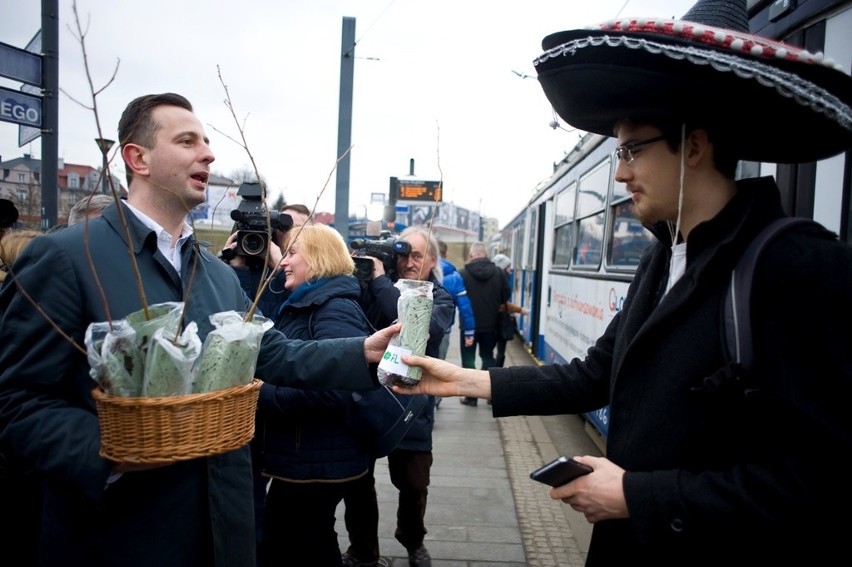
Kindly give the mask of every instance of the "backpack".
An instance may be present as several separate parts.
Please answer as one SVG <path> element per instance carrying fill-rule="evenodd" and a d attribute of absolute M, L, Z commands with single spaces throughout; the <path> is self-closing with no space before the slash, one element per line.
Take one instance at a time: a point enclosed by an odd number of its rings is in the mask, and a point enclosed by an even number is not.
<path fill-rule="evenodd" d="M 797 217 L 784 217 L 774 221 L 764 228 L 752 241 L 741 256 L 732 272 L 724 303 L 724 311 L 723 342 L 729 362 L 725 367 L 705 380 L 707 386 L 714 386 L 716 390 L 728 380 L 732 380 L 739 386 L 746 398 L 755 394 L 758 390 L 749 380 L 753 364 L 753 354 L 751 312 L 751 289 L 755 266 L 762 251 L 771 240 L 786 230 L 797 225 L 807 224 L 821 229 L 826 239 L 830 233 L 832 238 L 837 238 L 818 223 L 810 219 Z"/>
<path fill-rule="evenodd" d="M 346 418 L 347 427 L 355 432 L 374 459 L 378 459 L 388 455 L 400 442 L 407 433 L 428 402 L 428 395 L 397 395 L 387 386 L 382 385 L 372 390 L 351 392 L 349 405 Z M 369 321 L 358 303 L 351 299 L 345 298 L 357 307 L 357 311 L 371 333 L 376 331 Z M 308 320 L 308 335 L 313 338 L 312 322 L 313 311 Z"/>

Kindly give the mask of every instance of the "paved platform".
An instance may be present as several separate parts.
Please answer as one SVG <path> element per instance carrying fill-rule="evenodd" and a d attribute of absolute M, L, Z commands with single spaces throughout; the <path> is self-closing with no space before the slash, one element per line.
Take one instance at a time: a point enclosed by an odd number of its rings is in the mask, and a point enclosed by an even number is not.
<path fill-rule="evenodd" d="M 434 459 L 425 524 L 428 530 L 425 541 L 435 567 L 463 567 L 582 566 L 585 560 L 591 526 L 567 505 L 549 498 L 549 488 L 529 479 L 530 471 L 561 454 L 601 454 L 583 428 L 583 420 L 575 416 L 493 418 L 490 406 L 482 399 L 476 407 L 461 405 L 458 398 L 445 398 L 437 411 L 433 440 Z M 380 513 L 379 529 L 381 553 L 395 567 L 407 567 L 406 550 L 393 538 L 396 514 L 397 492 L 389 480 L 386 459 L 380 459 L 375 467 Z M 535 363 L 517 338 L 507 349 L 507 365 L 527 365 Z M 460 362 L 458 333 L 454 329 L 447 360 Z M 337 529 L 342 551 L 348 546 L 342 510 L 338 511 Z"/>

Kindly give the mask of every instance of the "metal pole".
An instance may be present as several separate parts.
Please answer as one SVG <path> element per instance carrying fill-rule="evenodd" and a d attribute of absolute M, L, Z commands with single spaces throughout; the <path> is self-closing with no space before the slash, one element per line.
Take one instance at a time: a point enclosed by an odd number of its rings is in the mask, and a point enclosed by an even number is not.
<path fill-rule="evenodd" d="M 42 39 L 43 43 L 42 60 L 43 115 L 41 150 L 42 155 L 41 166 L 41 217 L 42 229 L 46 230 L 56 225 L 58 210 L 58 102 L 59 93 L 58 62 L 59 55 L 58 24 L 58 0 L 41 0 Z"/>
<path fill-rule="evenodd" d="M 347 243 L 349 239 L 349 202 L 350 156 L 348 152 L 351 143 L 351 132 L 353 89 L 355 49 L 355 18 L 349 17 L 344 17 L 342 27 L 342 53 L 341 57 L 338 132 L 337 158 L 347 153 L 337 165 L 336 178 L 335 227 Z"/>

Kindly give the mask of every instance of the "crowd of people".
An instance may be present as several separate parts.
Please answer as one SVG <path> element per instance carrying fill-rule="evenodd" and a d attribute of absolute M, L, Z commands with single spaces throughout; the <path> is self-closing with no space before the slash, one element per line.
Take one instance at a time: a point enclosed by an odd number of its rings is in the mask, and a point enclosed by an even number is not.
<path fill-rule="evenodd" d="M 786 564 L 842 557 L 845 525 L 830 518 L 852 501 L 841 458 L 852 446 L 846 401 L 852 394 L 852 329 L 836 323 L 852 313 L 852 250 L 823 228 L 795 227 L 773 242 L 756 272 L 753 309 L 755 370 L 740 377 L 721 348 L 723 291 L 738 257 L 762 228 L 785 214 L 773 179 L 735 179 L 738 160 L 786 161 L 794 148 L 810 160 L 848 152 L 852 137 L 851 78 L 790 48 L 781 57 L 768 41 L 749 34 L 744 1 L 699 0 L 677 26 L 632 21 L 548 35 L 536 65 L 546 96 L 563 119 L 577 128 L 618 138 L 616 178 L 632 192 L 634 214 L 656 237 L 643 256 L 621 310 L 583 358 L 546 366 L 503 367 L 512 314 L 527 314 L 510 300 L 512 259 L 475 241 L 458 271 L 429 227 L 409 226 L 398 237 L 410 247 L 390 262 L 374 257 L 368 278 L 359 279 L 347 244 L 334 229 L 313 222 L 309 208 L 292 204 L 279 211 L 291 217 L 290 228 L 270 233 L 266 259 L 252 264 L 236 252 L 236 231 L 218 258 L 197 241 L 187 213 L 203 201 L 214 153 L 189 100 L 175 93 L 142 95 L 127 104 L 117 127 L 129 190 L 126 200 L 86 198 L 62 229 L 45 234 L 14 228 L 18 213 L 0 200 L 0 479 L 5 515 L 17 514 L 17 529 L 0 534 L 23 547 L 24 565 L 316 565 L 361 567 L 387 564 L 379 548 L 376 458 L 347 424 L 353 393 L 381 388 L 376 368 L 392 338 L 401 332 L 399 305 L 403 280 L 422 282 L 430 289 L 431 310 L 425 356 L 402 356 L 403 363 L 422 369 L 423 377 L 415 387 L 393 386 L 395 396 L 423 396 L 428 402 L 387 458 L 390 481 L 398 492 L 394 535 L 414 567 L 431 567 L 426 521 L 437 399 L 456 396 L 467 407 L 487 399 L 494 417 L 583 413 L 610 406 L 606 457 L 576 456 L 593 471 L 549 492 L 595 524 L 587 564 L 704 565 L 731 561 Z M 202 342 L 212 329 L 210 314 L 252 308 L 274 323 L 263 335 L 254 373 L 262 380 L 254 441 L 233 451 L 172 463 L 118 463 L 103 459 L 89 360 L 82 348 L 88 327 L 163 302 L 184 302 L 184 321 L 196 325 Z M 447 361 L 447 339 L 458 315 L 461 361 Z M 341 551 L 335 530 L 336 511 L 342 505 L 350 546 Z M 790 132 L 774 128 L 782 115 Z"/>
<path fill-rule="evenodd" d="M 251 304 L 233 269 L 198 244 L 186 219 L 192 207 L 203 201 L 213 155 L 202 126 L 187 98 L 173 93 L 138 96 L 126 106 L 118 127 L 129 187 L 127 200 L 107 207 L 99 217 L 32 239 L 12 266 L 15 285 L 5 284 L 0 292 L 0 451 L 9 470 L 35 475 L 43 503 L 36 552 L 40 565 L 251 565 L 257 560 L 251 453 L 248 446 L 221 454 L 169 464 L 114 463 L 101 457 L 98 419 L 92 399 L 92 385 L 86 351 L 81 348 L 89 323 L 117 319 L 150 305 L 190 298 L 182 312 L 186 321 L 196 324 L 201 341 L 213 329 L 209 315 L 228 311 L 247 312 Z M 315 390 L 366 390 L 376 388 L 375 367 L 397 327 L 392 326 L 365 337 L 304 341 L 291 340 L 274 327 L 264 333 L 256 363 L 256 375 L 268 384 Z M 136 293 L 141 280 L 145 293 Z"/>
<path fill-rule="evenodd" d="M 51 561 L 54 556 L 89 542 L 100 542 L 103 535 L 79 536 L 79 527 L 62 525 L 63 514 L 82 513 L 96 525 L 111 523 L 118 512 L 122 520 L 106 531 L 117 539 L 89 549 L 80 558 L 107 561 L 119 556 L 118 541 L 129 539 L 129 532 L 116 533 L 119 524 L 134 530 L 138 519 L 126 514 L 133 505 L 156 514 L 165 496 L 149 500 L 143 508 L 130 490 L 153 490 L 165 482 L 192 488 L 193 498 L 184 498 L 171 520 L 194 527 L 182 541 L 180 560 L 203 564 L 223 557 L 252 556 L 257 565 L 273 565 L 285 556 L 287 564 L 366 566 L 388 564 L 379 549 L 379 515 L 375 475 L 376 460 L 346 424 L 352 408 L 351 390 L 375 385 L 353 377 L 350 365 L 326 364 L 310 369 L 317 354 L 277 355 L 290 366 L 287 375 L 271 363 L 258 363 L 258 376 L 268 376 L 260 391 L 254 438 L 250 447 L 253 523 L 245 523 L 244 506 L 226 508 L 242 526 L 254 525 L 253 550 L 249 556 L 245 531 L 237 530 L 227 550 L 219 550 L 220 527 L 205 525 L 198 513 L 215 511 L 217 504 L 204 505 L 199 472 L 184 465 L 151 468 L 117 463 L 106 468 L 108 493 L 95 494 L 90 483 L 98 477 L 94 463 L 82 470 L 92 478 L 78 478 L 79 488 L 52 480 L 50 470 L 68 467 L 61 453 L 53 453 L 44 471 L 32 464 L 11 466 L 16 444 L 10 434 L 15 430 L 33 444 L 20 451 L 20 463 L 38 463 L 41 450 L 51 451 L 58 439 L 41 439 L 28 419 L 8 413 L 14 405 L 28 399 L 36 410 L 41 403 L 80 404 L 62 393 L 85 363 L 69 355 L 62 363 L 64 377 L 40 377 L 37 394 L 10 365 L 2 378 L 8 449 L 2 451 L 3 491 L 10 511 L 16 510 L 15 530 L 6 534 L 33 553 L 26 561 Z M 43 232 L 16 228 L 13 208 L 4 209 L 4 232 L 0 241 L 3 278 L 13 270 L 20 287 L 3 287 L 3 333 L 11 332 L 11 321 L 27 312 L 27 334 L 58 322 L 80 340 L 86 321 L 95 321 L 129 311 L 140 299 L 113 291 L 104 305 L 63 313 L 59 302 L 45 304 L 45 315 L 36 316 L 29 301 L 40 301 L 43 288 L 33 283 L 50 257 L 72 273 L 84 276 L 83 258 L 71 258 L 76 247 L 95 249 L 96 265 L 125 244 L 114 236 L 121 221 L 116 207 L 125 207 L 132 237 L 141 243 L 147 230 L 157 235 L 155 248 L 140 247 L 138 255 L 150 300 L 178 296 L 195 263 L 194 254 L 207 254 L 193 245 L 193 228 L 185 220 L 187 207 L 200 198 L 198 181 L 214 158 L 186 99 L 170 93 L 141 97 L 129 103 L 121 124 L 132 197 L 118 204 L 109 195 L 91 195 L 74 206 L 67 223 L 53 230 L 35 253 L 23 255 L 25 248 Z M 356 279 L 352 252 L 333 228 L 314 223 L 306 205 L 287 204 L 278 212 L 290 216 L 289 229 L 271 231 L 265 263 L 234 252 L 239 230 L 229 235 L 216 266 L 229 266 L 231 272 L 209 269 L 191 292 L 202 299 L 191 316 L 195 322 L 229 296 L 204 290 L 206 286 L 231 286 L 244 299 L 230 305 L 243 308 L 256 298 L 258 313 L 271 319 L 280 335 L 269 342 L 285 353 L 292 339 L 329 344 L 327 339 L 365 337 L 397 321 L 401 279 L 430 283 L 432 306 L 426 355 L 445 358 L 451 331 L 458 311 L 462 348 L 475 345 L 474 309 L 462 276 L 446 257 L 448 247 L 425 227 L 409 227 L 398 238 L 411 246 L 409 254 L 398 254 L 391 266 L 376 257 L 368 280 Z M 432 560 L 424 543 L 436 400 L 429 395 L 427 404 L 387 458 L 391 481 L 399 493 L 395 537 L 406 549 L 412 566 L 430 566 Z M 63 418 L 88 423 L 74 439 L 85 445 L 93 443 L 90 412 L 70 411 Z M 336 510 L 342 501 L 350 546 L 341 554 L 335 530 Z M 242 456 L 208 458 L 207 468 L 239 466 Z M 175 551 L 170 547 L 140 549 L 139 562 Z M 168 141 L 167 134 L 182 128 L 192 152 Z M 94 282 L 92 289 L 66 286 L 67 300 L 97 293 Z M 74 347 L 64 337 L 48 335 L 47 343 L 59 352 Z M 132 271 L 119 277 L 112 266 L 107 290 L 114 290 Z M 184 183 L 159 184 L 169 172 L 182 171 Z M 141 163 L 160 153 L 163 165 L 146 168 Z M 45 533 L 63 544 L 44 548 Z M 170 151 L 182 167 L 164 161 Z M 42 514 L 41 500 L 56 508 Z M 168 526 L 143 530 L 153 536 Z M 12 349 L 4 348 L 2 357 L 12 357 Z M 365 345 L 363 356 L 376 358 Z M 161 257 L 159 269 L 150 263 Z M 291 365 L 302 363 L 299 373 Z"/>

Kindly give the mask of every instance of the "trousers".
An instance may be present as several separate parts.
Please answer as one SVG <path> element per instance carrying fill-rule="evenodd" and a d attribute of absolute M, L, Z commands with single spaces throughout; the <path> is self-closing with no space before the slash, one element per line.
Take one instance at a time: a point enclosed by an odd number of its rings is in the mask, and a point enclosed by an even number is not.
<path fill-rule="evenodd" d="M 401 449 L 395 449 L 387 456 L 389 472 L 392 484 L 398 489 L 397 523 L 394 536 L 407 550 L 411 551 L 421 546 L 427 531 L 424 521 L 428 497 L 428 489 L 433 456 L 431 452 L 412 451 Z M 378 521 L 379 515 L 373 465 L 369 473 L 351 485 L 344 495 L 344 519 L 350 544 L 346 552 L 356 559 L 363 562 L 376 562 L 380 556 L 378 532 Z"/>

